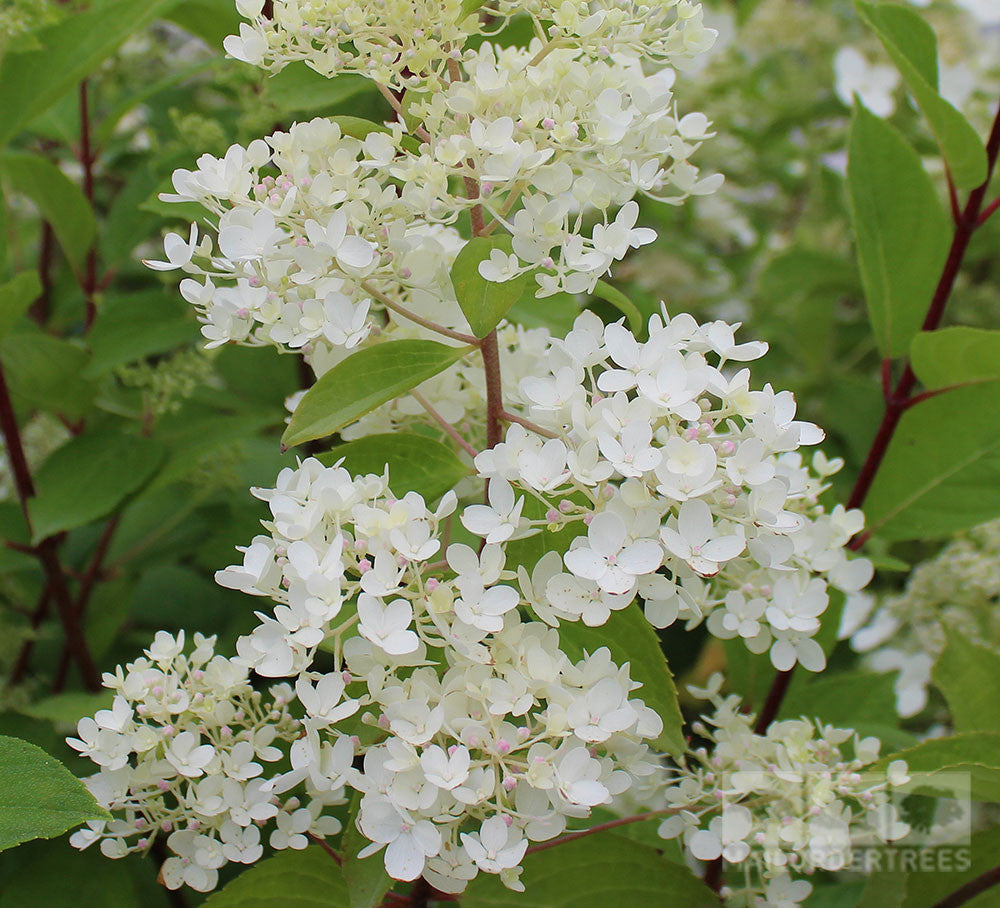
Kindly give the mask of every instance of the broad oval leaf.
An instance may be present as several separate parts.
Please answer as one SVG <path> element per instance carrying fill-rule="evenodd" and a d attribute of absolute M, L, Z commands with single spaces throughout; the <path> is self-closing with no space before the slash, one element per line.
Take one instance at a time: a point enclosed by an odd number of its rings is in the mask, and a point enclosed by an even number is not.
<path fill-rule="evenodd" d="M 923 168 L 919 156 L 896 129 L 857 104 L 849 140 L 848 183 L 857 252 L 869 315 L 878 346 L 883 356 L 905 356 L 913 335 L 920 329 L 931 300 L 950 246 L 951 227 L 931 180 Z"/>
<path fill-rule="evenodd" d="M 598 627 L 588 627 L 581 623 L 562 622 L 559 627 L 559 635 L 563 650 L 574 659 L 580 658 L 584 651 L 592 653 L 603 646 L 608 647 L 615 662 L 620 665 L 629 661 L 631 678 L 643 685 L 634 693 L 659 715 L 665 727 L 654 745 L 675 754 L 684 753 L 686 742 L 682 730 L 683 722 L 673 678 L 654 629 L 649 623 L 636 603 L 632 603 L 624 609 L 613 612 L 606 624 Z"/>
<path fill-rule="evenodd" d="M 1000 379 L 1000 331 L 960 326 L 953 326 L 930 332 L 920 332 L 913 339 L 910 352 L 910 362 L 914 372 L 924 385 L 932 389 L 972 382 Z"/>
<path fill-rule="evenodd" d="M 869 530 L 889 539 L 939 538 L 1000 516 L 1000 380 L 954 389 L 919 403 L 904 412 L 864 506 Z"/>
<path fill-rule="evenodd" d="M 987 156 L 983 140 L 961 113 L 938 93 L 936 43 L 933 31 L 916 12 L 901 5 L 857 2 L 862 17 L 877 35 L 903 77 L 907 87 L 926 118 L 946 160 L 954 183 L 959 189 L 972 189 L 983 183 L 987 176 Z"/>
<path fill-rule="evenodd" d="M 245 871 L 219 891 L 212 894 L 203 904 L 209 908 L 286 908 L 328 908 L 348 905 L 347 887 L 340 869 L 332 857 L 318 846 L 311 846 L 301 851 L 287 850 L 261 861 Z"/>
<path fill-rule="evenodd" d="M 35 155 L 14 153 L 0 157 L 0 170 L 16 190 L 31 199 L 38 208 L 44 220 L 49 222 L 66 256 L 79 271 L 82 267 L 96 235 L 96 222 L 91 206 L 78 186 L 74 183 L 56 166 L 44 158 Z"/>
<path fill-rule="evenodd" d="M 53 453 L 43 464 L 36 477 L 36 496 L 30 502 L 33 538 L 36 543 L 56 533 L 86 525 L 108 514 L 130 495 L 143 486 L 159 467 L 164 455 L 164 446 L 152 438 L 105 430 L 89 432 L 72 439 Z"/>
<path fill-rule="evenodd" d="M 492 237 L 474 237 L 461 250 L 455 260 L 450 273 L 457 300 L 476 337 L 483 338 L 491 332 L 523 294 L 530 278 L 530 273 L 523 273 L 512 279 L 501 283 L 487 281 L 479 272 L 480 263 L 488 261 L 495 250 L 507 255 L 511 254 L 511 238 L 507 236 Z"/>
<path fill-rule="evenodd" d="M 992 731 L 1000 733 L 1000 653 L 975 643 L 962 632 L 945 627 L 946 645 L 932 672 L 933 684 L 942 692 L 948 705 L 956 732 Z"/>
<path fill-rule="evenodd" d="M 84 785 L 57 760 L 35 745 L 17 738 L 0 735 L 0 851 L 33 839 L 55 837 L 89 820 L 110 819 L 110 815 L 99 805 Z"/>
<path fill-rule="evenodd" d="M 453 488 L 463 478 L 475 472 L 460 460 L 451 448 L 427 436 L 410 433 L 386 433 L 367 436 L 335 447 L 319 457 L 324 463 L 331 465 L 343 459 L 343 466 L 354 475 L 371 473 L 382 474 L 388 465 L 390 485 L 396 497 L 415 490 L 430 502 Z"/>
<path fill-rule="evenodd" d="M 447 346 L 437 342 L 421 340 L 401 340 L 386 342 L 358 351 L 329 370 L 308 390 L 299 403 L 282 438 L 282 444 L 289 447 L 330 435 L 382 404 L 408 391 L 452 365 L 473 348 Z"/>
<path fill-rule="evenodd" d="M 719 898 L 684 865 L 670 861 L 654 848 L 629 838 L 609 832 L 601 832 L 526 856 L 523 861 L 525 893 L 515 893 L 505 888 L 496 876 L 481 874 L 469 886 L 461 898 L 462 908 L 607 908 L 620 905 L 649 906 L 682 906 L 686 908 L 718 908 Z"/>
<path fill-rule="evenodd" d="M 295 113 L 327 110 L 365 92 L 373 92 L 370 82 L 362 76 L 349 74 L 328 78 L 309 68 L 303 63 L 294 63 L 285 67 L 267 81 L 267 97 L 282 111 Z"/>
<path fill-rule="evenodd" d="M 0 340 L 4 337 L 15 323 L 41 293 L 41 285 L 37 272 L 28 270 L 17 275 L 11 280 L 0 286 Z"/>
<path fill-rule="evenodd" d="M 32 120 L 58 100 L 63 94 L 100 65 L 128 35 L 142 28 L 170 6 L 176 0 L 115 0 L 65 17 L 62 21 L 32 33 L 39 46 L 17 53 L 6 53 L 0 63 L 0 146 L 4 145 Z"/>
<path fill-rule="evenodd" d="M 1000 734 L 993 732 L 973 732 L 926 740 L 910 748 L 885 756 L 867 769 L 874 773 L 882 773 L 894 760 L 902 760 L 906 762 L 911 779 L 908 790 L 951 796 L 955 794 L 955 774 L 967 774 L 972 798 L 1000 804 Z"/>
<path fill-rule="evenodd" d="M 643 334 L 645 327 L 642 314 L 636 305 L 623 293 L 615 287 L 603 280 L 599 280 L 593 291 L 593 295 L 609 303 L 627 317 L 632 332 L 638 336 Z"/>

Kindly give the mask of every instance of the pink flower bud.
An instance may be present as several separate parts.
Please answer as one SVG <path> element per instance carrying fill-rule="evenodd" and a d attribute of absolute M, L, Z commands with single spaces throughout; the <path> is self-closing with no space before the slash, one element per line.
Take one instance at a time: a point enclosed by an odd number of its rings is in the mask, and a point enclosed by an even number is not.
<path fill-rule="evenodd" d="M 501 739 L 496 743 L 495 748 L 498 754 L 504 755 L 510 752 L 511 748 L 510 743 L 503 739 Z"/>
<path fill-rule="evenodd" d="M 547 129 L 551 129 L 555 126 L 555 121 L 551 117 L 547 117 L 542 120 L 542 124 L 543 128 Z"/>

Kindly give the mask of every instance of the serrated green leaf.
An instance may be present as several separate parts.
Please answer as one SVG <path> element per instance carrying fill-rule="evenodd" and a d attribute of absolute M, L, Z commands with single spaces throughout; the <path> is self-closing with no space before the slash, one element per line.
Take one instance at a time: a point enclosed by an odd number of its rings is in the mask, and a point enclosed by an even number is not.
<path fill-rule="evenodd" d="M 682 730 L 683 720 L 678 703 L 675 685 L 656 633 L 645 617 L 637 604 L 633 602 L 623 610 L 613 611 L 606 625 L 590 628 L 581 623 L 562 622 L 559 629 L 560 640 L 564 651 L 576 660 L 585 652 L 592 653 L 601 647 L 608 647 L 614 661 L 620 665 L 628 661 L 632 679 L 643 684 L 634 694 L 659 715 L 663 722 L 663 731 L 655 742 L 656 746 L 675 754 L 681 754 L 687 746 Z"/>
<path fill-rule="evenodd" d="M 354 475 L 373 473 L 381 475 L 388 465 L 390 486 L 396 496 L 400 497 L 408 491 L 418 491 L 427 501 L 432 501 L 451 489 L 463 478 L 475 472 L 459 459 L 451 448 L 429 437 L 410 433 L 387 433 L 368 436 L 337 446 L 319 457 L 328 466 L 343 459 L 343 467 Z"/>
<path fill-rule="evenodd" d="M 99 806 L 88 790 L 58 761 L 34 745 L 16 738 L 0 736 L 0 851 L 33 839 L 55 837 L 89 820 L 110 819 L 109 814 Z"/>
<path fill-rule="evenodd" d="M 627 317 L 632 332 L 638 336 L 643 334 L 645 326 L 642 314 L 636 305 L 623 293 L 615 287 L 603 280 L 599 280 L 593 291 L 593 295 L 609 303 Z"/>
<path fill-rule="evenodd" d="M 372 843 L 357 830 L 356 820 L 362 794 L 356 793 L 352 800 L 349 815 L 341 841 L 342 861 L 341 869 L 347 885 L 350 908 L 377 908 L 382 902 L 384 896 L 391 889 L 395 882 L 385 871 L 383 852 L 378 852 L 363 859 L 358 857 L 358 853 Z"/>
<path fill-rule="evenodd" d="M 524 870 L 521 879 L 527 890 L 522 894 L 505 888 L 496 877 L 482 874 L 470 884 L 461 899 L 462 908 L 606 908 L 621 905 L 646 906 L 682 906 L 686 908 L 718 908 L 719 898 L 684 865 L 667 860 L 655 849 L 623 836 L 602 832 L 526 856 L 523 862 Z"/>
<path fill-rule="evenodd" d="M 996 803 L 1000 802 L 1000 734 L 993 732 L 974 732 L 927 740 L 910 748 L 886 756 L 868 768 L 874 773 L 884 772 L 890 763 L 896 760 L 906 761 L 911 781 L 907 786 L 907 790 L 951 796 L 955 793 L 955 774 L 968 774 L 973 799 Z"/>
<path fill-rule="evenodd" d="M 859 1 L 857 5 L 862 17 L 875 32 L 900 72 L 911 94 L 925 116 L 947 162 L 954 183 L 958 189 L 972 189 L 979 186 L 987 177 L 987 157 L 983 141 L 966 118 L 938 93 L 936 47 L 933 31 L 916 12 L 901 5 L 868 3 Z"/>
<path fill-rule="evenodd" d="M 154 0 L 143 2 L 132 0 L 115 0 L 65 17 L 62 21 L 33 33 L 37 46 L 18 53 L 6 53 L 0 63 L 0 146 L 4 145 L 35 118 L 58 100 L 68 90 L 98 67 L 128 35 L 148 24 L 175 0 Z"/>
<path fill-rule="evenodd" d="M 945 695 L 956 732 L 990 731 L 1000 733 L 1000 654 L 977 644 L 958 631 L 945 626 L 946 645 L 932 671 L 933 684 Z"/>
<path fill-rule="evenodd" d="M 922 401 L 904 412 L 864 505 L 868 529 L 887 539 L 912 539 L 939 538 L 1000 516 L 1000 380 L 958 388 Z"/>
<path fill-rule="evenodd" d="M 901 356 L 908 352 L 911 339 L 920 330 L 949 250 L 951 231 L 949 221 L 918 155 L 896 129 L 858 105 L 855 110 L 849 141 L 848 184 L 858 259 L 873 333 L 883 356 Z"/>
<path fill-rule="evenodd" d="M 432 341 L 416 340 L 386 341 L 358 351 L 329 370 L 308 390 L 299 403 L 282 438 L 282 443 L 289 447 L 330 435 L 384 403 L 407 392 L 424 381 L 444 371 L 472 349 L 468 347 L 452 347 Z"/>
<path fill-rule="evenodd" d="M 44 158 L 28 154 L 11 154 L 0 156 L 0 171 L 16 191 L 30 198 L 38 208 L 43 219 L 49 222 L 66 256 L 77 269 L 81 270 L 96 235 L 96 222 L 90 205 L 80 189 L 56 166 Z"/>
<path fill-rule="evenodd" d="M 88 432 L 72 439 L 53 453 L 43 464 L 36 477 L 36 495 L 30 502 L 33 538 L 36 543 L 56 533 L 85 525 L 105 516 L 130 495 L 142 487 L 155 472 L 164 457 L 164 447 L 158 440 L 105 430 Z"/>
<path fill-rule="evenodd" d="M 24 313 L 41 292 L 41 285 L 37 272 L 31 271 L 18 274 L 11 280 L 0 286 L 0 339 L 4 338 L 15 323 Z"/>
<path fill-rule="evenodd" d="M 455 260 L 450 273 L 457 300 L 476 337 L 482 338 L 491 332 L 524 293 L 531 274 L 523 273 L 510 280 L 500 283 L 485 280 L 479 273 L 479 264 L 489 259 L 492 252 L 497 249 L 507 255 L 511 255 L 511 240 L 508 235 L 490 237 L 473 237 L 461 250 Z"/>
<path fill-rule="evenodd" d="M 930 389 L 1000 378 L 1000 331 L 960 326 L 953 326 L 930 332 L 920 332 L 913 339 L 910 351 L 910 362 L 914 372 L 923 384 Z"/>
<path fill-rule="evenodd" d="M 328 908 L 348 905 L 347 887 L 340 869 L 330 855 L 316 845 L 300 851 L 287 850 L 261 861 L 245 871 L 219 891 L 211 895 L 203 904 L 209 908 L 274 908 L 279 905 L 283 908 Z"/>

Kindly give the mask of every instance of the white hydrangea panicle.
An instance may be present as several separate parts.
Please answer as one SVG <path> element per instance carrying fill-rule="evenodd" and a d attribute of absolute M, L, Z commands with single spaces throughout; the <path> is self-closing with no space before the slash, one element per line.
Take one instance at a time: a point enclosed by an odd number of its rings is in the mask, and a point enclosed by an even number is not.
<path fill-rule="evenodd" d="M 877 738 L 861 738 L 856 732 L 802 719 L 774 721 L 763 735 L 754 731 L 755 715 L 742 710 L 739 696 L 721 696 L 722 676 L 716 674 L 705 689 L 691 689 L 695 696 L 709 698 L 716 710 L 691 727 L 704 744 L 691 749 L 675 766 L 663 769 L 641 792 L 644 802 L 623 798 L 628 810 L 645 805 L 669 814 L 659 825 L 660 837 L 680 840 L 690 858 L 708 862 L 719 859 L 745 868 L 744 885 L 726 886 L 723 891 L 727 904 L 795 904 L 810 894 L 810 883 L 794 877 L 849 867 L 855 848 L 904 839 L 910 827 L 900 820 L 891 795 L 909 780 L 905 762 L 896 760 L 883 770 L 874 769 L 881 745 Z"/>
<path fill-rule="evenodd" d="M 101 767 L 98 773 L 83 780 L 99 803 L 114 815 L 112 821 L 93 821 L 70 837 L 71 844 L 82 849 L 98 842 L 103 854 L 116 859 L 135 852 L 148 853 L 158 838 L 165 840 L 168 856 L 161 867 L 160 880 L 171 890 L 186 885 L 201 892 L 216 888 L 219 869 L 230 862 L 250 864 L 262 857 L 265 844 L 276 849 L 306 847 L 306 834 L 325 836 L 339 832 L 340 822 L 322 812 L 325 806 L 343 802 L 343 786 L 309 794 L 309 806 L 303 807 L 296 796 L 282 798 L 271 766 L 294 750 L 303 727 L 289 710 L 296 694 L 288 684 L 273 684 L 266 696 L 251 686 L 246 668 L 214 652 L 215 638 L 194 634 L 194 649 L 185 655 L 183 630 L 176 638 L 161 630 L 143 657 L 104 677 L 104 685 L 116 693 L 111 707 L 79 721 L 76 738 L 68 738 L 69 745 Z M 269 839 L 264 827 L 273 824 Z"/>
<path fill-rule="evenodd" d="M 823 440 L 819 427 L 795 419 L 796 402 L 790 393 L 750 389 L 750 370 L 742 365 L 765 354 L 765 343 L 735 343 L 734 326 L 721 322 L 700 325 L 688 315 L 653 317 L 644 343 L 619 323 L 605 326 L 593 314 L 583 313 L 565 339 L 551 339 L 538 371 L 522 379 L 509 406 L 551 438 L 514 423 L 501 444 L 476 456 L 478 473 L 535 502 L 543 518 L 529 518 L 522 507 L 517 523 L 508 522 L 503 532 L 523 536 L 543 532 L 567 533 L 570 537 L 561 568 L 546 566 L 544 582 L 521 583 L 536 614 L 545 621 L 569 620 L 598 626 L 639 595 L 651 623 L 662 628 L 682 619 L 691 628 L 706 620 L 710 632 L 723 639 L 740 637 L 754 653 L 768 652 L 775 667 L 785 671 L 797 663 L 812 671 L 822 670 L 826 658 L 814 638 L 829 601 L 828 586 L 854 594 L 870 581 L 873 566 L 864 558 L 849 558 L 845 546 L 863 527 L 862 515 L 838 505 L 828 513 L 818 501 L 828 476 L 840 466 L 818 454 L 812 469 L 797 449 Z M 473 504 L 465 525 L 487 537 L 502 520 L 496 510 Z"/>

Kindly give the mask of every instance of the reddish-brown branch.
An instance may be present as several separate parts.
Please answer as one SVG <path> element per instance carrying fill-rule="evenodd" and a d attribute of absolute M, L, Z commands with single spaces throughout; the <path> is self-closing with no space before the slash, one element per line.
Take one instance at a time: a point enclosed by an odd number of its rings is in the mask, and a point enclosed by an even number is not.
<path fill-rule="evenodd" d="M 931 908 L 956 908 L 970 901 L 978 895 L 991 888 L 1000 884 L 1000 865 L 990 869 L 965 884 L 944 898 L 935 903 Z"/>
<path fill-rule="evenodd" d="M 342 858 L 326 841 L 323 837 L 311 833 L 307 833 L 308 837 L 328 854 L 335 862 L 339 867 L 342 863 Z"/>
<path fill-rule="evenodd" d="M 30 620 L 31 634 L 22 644 L 7 682 L 9 687 L 16 686 L 27 674 L 35 644 L 37 631 L 48 614 L 51 600 L 51 595 L 47 584 L 43 589 Z"/>
<path fill-rule="evenodd" d="M 48 320 L 50 312 L 52 281 L 52 267 L 55 249 L 55 234 L 50 222 L 46 221 L 42 224 L 39 248 L 38 271 L 41 287 L 41 292 L 30 308 L 29 315 L 38 325 L 44 325 Z"/>
<path fill-rule="evenodd" d="M 55 537 L 49 537 L 38 544 L 34 553 L 41 561 L 47 582 L 65 633 L 67 644 L 78 666 L 85 685 L 89 689 L 95 691 L 100 689 L 100 677 L 92 658 L 81 625 L 75 612 L 58 554 L 58 544 Z M 31 526 L 29 502 L 35 493 L 4 371 L 0 364 L 0 430 L 3 434 L 19 500 L 29 531 Z"/>
<path fill-rule="evenodd" d="M 677 812 L 673 809 L 664 809 L 631 816 L 601 823 L 587 829 L 569 833 L 560 837 L 546 841 L 528 848 L 526 854 L 535 853 L 588 836 L 615 828 L 652 819 Z"/>
<path fill-rule="evenodd" d="M 80 143 L 79 160 L 83 170 L 83 193 L 93 210 L 94 204 L 94 165 L 96 156 L 92 145 L 89 103 L 89 92 L 88 79 L 83 79 L 79 85 Z M 90 331 L 96 317 L 96 295 L 99 282 L 97 268 L 97 251 L 96 242 L 87 253 L 84 273 L 81 280 L 81 288 L 84 295 L 85 307 L 84 331 Z"/>
<path fill-rule="evenodd" d="M 977 222 L 977 226 L 982 226 L 1000 207 L 1000 197 L 998 197 L 985 208 L 979 216 Z"/>
<path fill-rule="evenodd" d="M 74 607 L 77 619 L 82 624 L 91 595 L 96 584 L 101 575 L 104 561 L 121 516 L 116 514 L 108 520 L 96 545 L 90 561 L 80 581 L 80 585 Z M 72 654 L 67 642 L 62 651 L 53 682 L 53 691 L 60 692 L 65 685 Z"/>
<path fill-rule="evenodd" d="M 987 175 L 985 181 L 971 193 L 965 207 L 958 213 L 952 241 L 943 269 L 922 326 L 922 331 L 934 331 L 939 327 L 972 236 L 981 223 L 981 210 L 1000 152 L 1000 106 L 998 108 L 987 143 Z M 847 508 L 858 508 L 863 504 L 887 452 L 903 413 L 917 399 L 912 395 L 917 379 L 908 361 L 894 389 L 886 395 L 884 414 L 847 503 Z M 776 675 L 758 718 L 755 731 L 763 733 L 778 714 L 792 677 L 793 669 Z M 869 531 L 855 537 L 848 546 L 852 550 L 857 551 L 869 537 Z M 883 383 L 885 379 L 885 365 L 883 361 Z"/>

